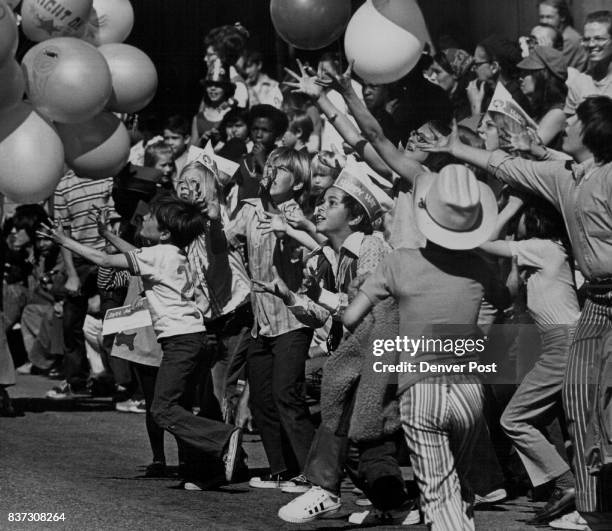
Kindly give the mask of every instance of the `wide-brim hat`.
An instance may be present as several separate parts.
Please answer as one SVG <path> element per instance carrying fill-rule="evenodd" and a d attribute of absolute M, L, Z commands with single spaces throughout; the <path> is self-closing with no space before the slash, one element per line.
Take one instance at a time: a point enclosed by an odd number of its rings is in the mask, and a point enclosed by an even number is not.
<path fill-rule="evenodd" d="M 451 165 L 443 168 L 439 174 L 427 173 L 420 175 L 416 180 L 414 194 L 415 207 L 414 209 L 417 226 L 427 239 L 443 247 L 454 250 L 466 250 L 476 248 L 488 240 L 495 229 L 498 212 L 496 198 L 490 187 L 476 179 L 474 173 L 465 166 Z"/>

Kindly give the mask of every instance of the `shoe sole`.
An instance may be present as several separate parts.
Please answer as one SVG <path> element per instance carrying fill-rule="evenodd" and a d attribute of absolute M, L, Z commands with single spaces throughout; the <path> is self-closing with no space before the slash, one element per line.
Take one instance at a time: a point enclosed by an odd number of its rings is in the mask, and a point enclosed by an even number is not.
<path fill-rule="evenodd" d="M 372 506 L 372 502 L 368 499 L 363 499 L 361 498 L 354 501 L 357 506 L 366 507 Z"/>
<path fill-rule="evenodd" d="M 297 524 L 305 523 L 313 521 L 319 518 L 324 515 L 330 515 L 339 512 L 341 505 L 323 510 L 314 515 L 303 518 L 294 517 L 290 516 L 286 516 L 282 514 L 282 507 L 278 513 L 278 517 L 284 521 Z"/>
<path fill-rule="evenodd" d="M 311 486 L 288 486 L 280 488 L 282 489 L 280 490 L 285 493 L 296 494 L 301 494 L 306 492 L 310 490 Z"/>
<path fill-rule="evenodd" d="M 290 487 L 292 485 L 288 485 L 286 482 L 272 483 L 273 482 L 267 483 L 255 483 L 251 481 L 250 480 L 249 485 L 249 486 L 253 488 L 268 489 L 281 489 Z"/>
<path fill-rule="evenodd" d="M 225 476 L 228 483 L 231 482 L 236 471 L 236 467 L 238 462 L 238 454 L 241 447 L 242 437 L 242 429 L 236 429 L 231 435 L 228 444 L 227 454 L 227 459 L 225 463 Z"/>
<path fill-rule="evenodd" d="M 489 505 L 497 503 L 504 501 L 508 498 L 508 494 L 504 489 L 499 491 L 495 491 L 493 496 L 487 497 L 482 497 L 475 499 L 474 503 L 474 507 L 481 505 Z"/>

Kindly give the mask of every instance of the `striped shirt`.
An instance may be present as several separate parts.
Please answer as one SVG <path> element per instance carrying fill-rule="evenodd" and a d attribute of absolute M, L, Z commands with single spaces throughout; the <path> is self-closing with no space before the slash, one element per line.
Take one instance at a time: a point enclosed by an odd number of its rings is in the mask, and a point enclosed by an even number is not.
<path fill-rule="evenodd" d="M 98 234 L 97 225 L 89 216 L 92 212 L 92 205 L 100 207 L 109 206 L 113 207 L 114 203 L 111 195 L 113 184 L 113 178 L 98 180 L 87 179 L 78 177 L 73 171 L 69 171 L 61 178 L 54 195 L 54 201 L 55 217 L 59 216 L 65 225 L 70 225 L 72 238 L 82 244 L 90 246 L 98 250 L 103 250 L 106 244 L 105 240 Z"/>
<path fill-rule="evenodd" d="M 301 284 L 303 265 L 301 259 L 301 247 L 291 239 L 279 240 L 273 232 L 266 234 L 258 227 L 259 213 L 264 213 L 264 208 L 260 199 L 249 199 L 244 201 L 242 207 L 234 220 L 230 222 L 225 231 L 228 241 L 235 246 L 241 245 L 240 238 L 246 238 L 251 279 L 267 282 L 273 280 L 272 265 L 276 266 L 279 273 L 290 289 L 296 291 Z M 256 338 L 258 333 L 263 336 L 274 337 L 304 327 L 289 310 L 280 298 L 268 293 L 252 292 L 251 299 L 255 320 L 252 336 Z M 294 200 L 288 200 L 277 207 L 285 215 L 290 212 L 302 211 Z"/>

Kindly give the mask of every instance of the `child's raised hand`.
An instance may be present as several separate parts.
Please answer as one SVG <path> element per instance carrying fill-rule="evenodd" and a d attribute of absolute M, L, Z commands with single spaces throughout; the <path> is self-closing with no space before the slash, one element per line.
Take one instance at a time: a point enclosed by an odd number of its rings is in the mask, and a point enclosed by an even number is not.
<path fill-rule="evenodd" d="M 302 93 L 314 99 L 318 99 L 321 95 L 323 91 L 323 87 L 316 83 L 317 76 L 310 67 L 305 67 L 298 59 L 297 62 L 300 73 L 299 75 L 294 71 L 287 68 L 284 69 L 286 73 L 295 79 L 297 81 L 291 82 L 284 82 L 283 84 L 293 89 L 293 92 Z"/>
<path fill-rule="evenodd" d="M 434 138 L 427 137 L 426 135 L 420 135 L 418 141 L 413 143 L 413 147 L 422 151 L 431 152 L 452 153 L 454 148 L 461 145 L 462 143 L 459 137 L 457 121 L 453 119 L 451 135 L 445 136 L 442 135 L 432 128 L 431 131 L 434 136 Z"/>
<path fill-rule="evenodd" d="M 293 212 L 288 212 L 286 215 L 286 222 L 293 228 L 307 232 L 310 226 L 309 220 L 304 216 L 303 212 L 297 210 Z"/>
<path fill-rule="evenodd" d="M 353 60 L 348 66 L 345 72 L 341 75 L 337 75 L 327 72 L 325 73 L 324 77 L 317 77 L 315 82 L 319 85 L 329 89 L 335 90 L 341 94 L 346 95 L 350 93 L 353 89 L 351 76 L 354 62 Z"/>
<path fill-rule="evenodd" d="M 258 223 L 257 228 L 262 230 L 262 234 L 267 234 L 273 231 L 277 237 L 281 238 L 285 236 L 288 228 L 287 220 L 279 214 L 271 214 L 267 212 L 258 213 Z"/>
<path fill-rule="evenodd" d="M 106 207 L 101 208 L 96 205 L 92 205 L 93 212 L 88 214 L 89 219 L 96 223 L 98 232 L 100 236 L 104 237 L 107 230 L 108 230 L 109 216 L 109 209 Z"/>
<path fill-rule="evenodd" d="M 254 292 L 269 293 L 282 299 L 285 304 L 289 305 L 293 303 L 293 295 L 286 284 L 279 275 L 275 266 L 272 267 L 273 280 L 267 282 L 256 280 L 252 280 L 252 288 Z"/>
<path fill-rule="evenodd" d="M 61 218 L 57 218 L 59 219 L 53 220 L 49 223 L 41 223 L 41 229 L 36 231 L 36 234 L 42 238 L 51 240 L 56 242 L 60 245 L 68 239 L 68 237 L 64 231 L 62 226 L 62 222 Z"/>

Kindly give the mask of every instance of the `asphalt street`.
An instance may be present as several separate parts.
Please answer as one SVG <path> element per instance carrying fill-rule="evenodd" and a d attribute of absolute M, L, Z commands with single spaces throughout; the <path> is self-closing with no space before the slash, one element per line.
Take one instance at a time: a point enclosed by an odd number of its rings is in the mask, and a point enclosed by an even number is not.
<path fill-rule="evenodd" d="M 150 479 L 142 477 L 143 469 L 151 460 L 142 415 L 116 412 L 108 399 L 89 399 L 76 402 L 52 401 L 42 398 L 53 382 L 40 376 L 19 376 L 17 386 L 8 389 L 17 406 L 24 411 L 24 417 L 0 418 L 0 530 L 36 529 L 53 530 L 165 530 L 200 529 L 206 530 L 333 529 L 356 529 L 346 521 L 349 512 L 364 510 L 353 504 L 356 498 L 347 482 L 343 487 L 343 510 L 332 518 L 301 525 L 286 524 L 276 517 L 279 507 L 291 500 L 293 495 L 274 490 L 253 490 L 245 483 L 224 487 L 216 491 L 190 492 L 178 489 L 178 479 Z M 537 529 L 525 524 L 537 506 L 523 498 L 476 513 L 476 529 L 488 531 Z M 264 472 L 267 464 L 259 436 L 245 436 L 251 476 Z M 9 513 L 63 513 L 65 520 L 51 523 L 17 523 L 9 521 Z M 166 453 L 170 465 L 176 465 L 176 444 L 167 436 Z M 407 529 L 427 529 L 421 524 Z"/>

